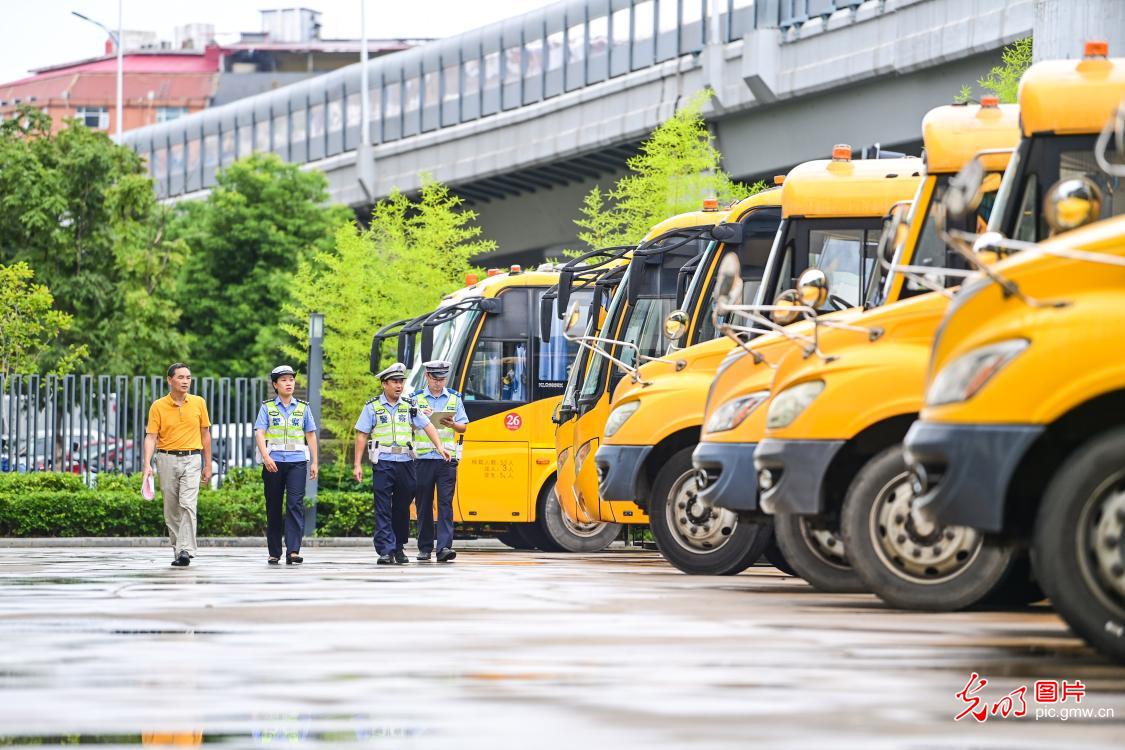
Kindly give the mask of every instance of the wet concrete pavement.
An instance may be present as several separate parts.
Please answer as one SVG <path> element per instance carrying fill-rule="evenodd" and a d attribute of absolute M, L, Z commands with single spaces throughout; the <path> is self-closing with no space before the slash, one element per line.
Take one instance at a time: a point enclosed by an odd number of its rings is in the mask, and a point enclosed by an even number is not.
<path fill-rule="evenodd" d="M 651 552 L 557 555 L 503 551 L 463 552 L 455 564 L 377 568 L 370 550 L 350 548 L 309 549 L 305 566 L 267 568 L 264 549 L 202 549 L 190 569 L 170 569 L 166 549 L 0 549 L 0 745 L 71 741 L 104 747 L 154 741 L 208 742 L 240 747 L 273 744 L 412 748 L 639 747 L 1113 747 L 1125 747 L 1125 672 L 1085 648 L 1046 606 L 1003 612 L 934 614 L 888 611 L 872 595 L 819 595 L 800 581 L 763 566 L 733 578 L 684 577 Z M 989 681 L 977 695 L 989 704 L 1026 685 L 1026 718 L 953 719 L 967 704 L 955 697 L 975 671 Z M 1037 704 L 1035 680 L 1081 680 L 1086 690 L 1081 703 Z M 1037 709 L 1092 709 L 1088 717 L 1034 719 Z"/>

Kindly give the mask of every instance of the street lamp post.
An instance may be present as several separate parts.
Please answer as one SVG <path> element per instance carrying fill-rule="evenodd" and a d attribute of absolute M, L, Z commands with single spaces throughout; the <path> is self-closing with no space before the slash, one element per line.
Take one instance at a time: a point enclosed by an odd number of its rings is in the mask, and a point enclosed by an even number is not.
<path fill-rule="evenodd" d="M 309 317 L 308 395 L 309 409 L 316 419 L 321 419 L 321 391 L 323 376 L 323 358 L 324 314 L 313 312 Z M 317 521 L 317 498 L 318 480 L 307 479 L 305 498 L 306 509 L 304 534 L 311 537 L 315 532 Z"/>
<path fill-rule="evenodd" d="M 76 11 L 72 11 L 72 15 L 95 25 L 103 30 L 114 42 L 116 50 L 116 81 L 115 136 L 118 143 L 122 142 L 123 120 L 124 115 L 123 108 L 123 56 L 122 33 L 122 6 L 123 0 L 118 0 L 118 28 L 116 34 L 101 23 Z"/>

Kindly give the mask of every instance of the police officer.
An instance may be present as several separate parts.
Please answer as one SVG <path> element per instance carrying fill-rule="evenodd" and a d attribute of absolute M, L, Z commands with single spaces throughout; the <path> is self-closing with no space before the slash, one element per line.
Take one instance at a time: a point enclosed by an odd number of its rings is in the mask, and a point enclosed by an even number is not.
<path fill-rule="evenodd" d="M 438 460 L 442 457 L 429 446 L 421 446 L 418 450 L 416 503 L 418 523 L 418 561 L 429 561 L 434 547 L 433 501 L 436 487 L 437 495 L 437 562 L 450 562 L 457 556 L 453 548 L 453 498 L 455 489 L 457 468 L 457 436 L 464 433 L 469 422 L 460 394 L 445 387 L 452 363 L 441 360 L 433 360 L 423 363 L 426 385 L 412 395 L 422 416 L 429 418 L 435 412 L 453 412 L 452 416 L 441 416 L 437 431 L 443 446 L 454 458 L 450 461 Z"/>
<path fill-rule="evenodd" d="M 306 401 L 293 398 L 295 387 L 295 371 L 289 365 L 281 365 L 272 370 L 270 377 L 275 391 L 275 398 L 262 402 L 255 423 L 255 440 L 263 462 L 262 474 L 266 501 L 268 561 L 269 565 L 278 565 L 282 552 L 282 503 L 285 498 L 284 533 L 287 565 L 303 563 L 303 557 L 299 555 L 304 531 L 304 502 L 306 478 L 316 479 L 318 474 L 318 451 L 315 421 Z"/>
<path fill-rule="evenodd" d="M 377 565 L 405 564 L 409 561 L 401 547 L 408 537 L 410 504 L 414 496 L 416 479 L 414 461 L 413 434 L 415 429 L 423 431 L 445 461 L 450 461 L 450 454 L 442 445 L 437 430 L 420 413 L 412 400 L 403 396 L 407 368 L 401 363 L 396 363 L 377 374 L 382 384 L 384 394 L 367 402 L 355 426 L 357 432 L 353 473 L 357 481 L 363 481 L 362 455 L 371 439 L 369 457 L 373 464 L 373 488 L 375 504 L 375 529 L 373 542 L 378 554 Z"/>

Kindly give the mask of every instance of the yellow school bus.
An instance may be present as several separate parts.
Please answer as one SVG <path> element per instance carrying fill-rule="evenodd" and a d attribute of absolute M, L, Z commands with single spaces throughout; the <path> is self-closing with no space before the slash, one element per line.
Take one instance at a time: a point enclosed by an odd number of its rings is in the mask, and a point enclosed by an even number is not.
<path fill-rule="evenodd" d="M 714 506 L 699 496 L 691 455 L 699 439 L 707 393 L 722 360 L 733 349 L 730 339 L 716 338 L 709 291 L 716 275 L 711 271 L 702 294 L 679 328 L 688 328 L 687 347 L 674 352 L 667 360 L 642 366 L 634 378 L 619 383 L 596 458 L 602 500 L 637 502 L 648 510 L 652 532 L 665 559 L 686 573 L 734 574 L 748 567 L 769 547 L 773 534 L 767 525 L 743 522 L 734 512 Z M 786 176 L 780 194 L 782 219 L 768 251 L 760 252 L 752 263 L 740 256 L 743 301 L 761 305 L 772 301 L 779 291 L 794 286 L 796 276 L 809 267 L 821 267 L 836 290 L 820 307 L 825 313 L 858 305 L 876 275 L 874 253 L 884 213 L 896 202 L 907 200 L 914 194 L 923 168 L 919 158 L 852 161 L 850 147 L 837 146 L 831 159 L 800 164 Z M 771 337 L 767 346 L 786 346 L 785 338 Z M 717 268 L 726 253 L 716 253 L 712 268 Z M 708 333 L 692 338 L 690 334 L 698 329 Z"/>
<path fill-rule="evenodd" d="M 630 246 L 598 249 L 574 258 L 561 268 L 559 285 L 542 296 L 539 337 L 546 343 L 554 337 L 565 334 L 563 321 L 567 316 L 559 311 L 586 310 L 570 324 L 584 331 L 586 337 L 597 337 L 605 318 L 608 301 L 614 294 L 628 266 L 628 257 L 634 249 Z M 567 534 L 546 533 L 547 540 L 529 540 L 531 546 L 546 548 L 544 544 L 574 552 L 588 552 L 603 549 L 620 534 L 619 525 L 602 521 L 583 512 L 574 490 L 575 464 L 570 458 L 575 418 L 575 393 L 589 361 L 589 347 L 580 347 L 570 365 L 564 393 L 551 419 L 556 426 L 555 440 L 557 472 L 556 489 L 562 512 L 556 520 L 567 527 Z M 575 291 L 592 290 L 592 296 L 575 299 Z"/>
<path fill-rule="evenodd" d="M 436 358 L 452 361 L 449 385 L 461 394 L 470 423 L 464 435 L 454 506 L 456 523 L 506 527 L 524 537 L 540 540 L 548 518 L 561 516 L 555 490 L 554 429 L 550 419 L 565 386 L 566 372 L 578 346 L 560 337 L 540 342 L 538 318 L 543 294 L 558 283 L 558 268 L 546 265 L 529 272 L 514 265 L 508 273 L 494 273 L 448 296 L 435 311 L 398 327 L 398 354 L 412 364 L 407 388 L 416 389 L 425 384 L 421 362 Z M 373 341 L 373 366 L 378 345 Z M 389 332 L 386 327 L 379 332 L 386 338 Z"/>
<path fill-rule="evenodd" d="M 1125 109 L 1112 110 L 1125 96 L 1125 60 L 1088 56 L 1081 62 L 1039 64 L 1029 69 L 1020 98 L 1035 84 L 1064 89 L 1056 116 L 1073 131 L 1087 135 L 1101 116 L 1106 122 L 1097 137 L 1084 140 L 1090 151 L 1071 149 L 1054 185 L 1033 187 L 1047 196 L 1021 224 L 1053 237 L 1039 244 L 986 236 L 977 241 L 995 249 L 1019 252 L 968 283 L 940 326 L 927 374 L 925 406 L 906 438 L 906 457 L 918 496 L 913 511 L 928 523 L 965 526 L 984 535 L 984 545 L 1031 544 L 1035 572 L 1061 615 L 1074 630 L 1112 658 L 1125 659 L 1125 569 L 1123 565 L 1122 432 L 1125 385 L 1120 353 L 1125 244 Z M 1095 75 L 1096 85 L 1080 97 L 1068 92 Z M 1014 200 L 1028 187 L 1012 189 Z"/>
<path fill-rule="evenodd" d="M 950 287 L 967 274 L 962 256 L 943 242 L 942 231 L 954 228 L 935 221 L 941 199 L 958 170 L 976 158 L 982 158 L 992 184 L 977 211 L 966 214 L 955 228 L 975 233 L 986 220 L 1001 176 L 1020 137 L 1018 108 L 988 99 L 981 104 L 937 107 L 925 116 L 922 126 L 927 172 L 903 224 L 906 206 L 895 207 L 883 237 L 882 254 L 897 267 L 868 300 L 865 311 L 847 318 L 847 327 L 826 328 L 818 334 L 818 357 L 790 351 L 782 358 L 772 376 L 772 401 L 746 429 L 758 428 L 753 455 L 762 480 L 761 509 L 773 514 L 779 547 L 792 570 L 822 591 L 874 591 L 893 605 L 945 609 L 968 607 L 986 596 L 1030 590 L 1026 559 L 1008 550 L 993 556 L 979 554 L 979 537 L 956 530 L 936 529 L 910 521 L 910 485 L 902 464 L 902 440 L 921 406 L 921 387 L 934 332 L 949 303 Z M 740 444 L 727 442 L 725 452 Z"/>
<path fill-rule="evenodd" d="M 957 523 L 989 538 L 985 549 L 1012 543 L 1031 544 L 1037 576 L 1058 610 L 1074 630 L 1110 656 L 1125 661 L 1125 579 L 1120 548 L 1125 542 L 1125 365 L 1120 354 L 1125 343 L 1125 327 L 1111 323 L 1125 317 L 1125 217 L 1120 216 L 1060 235 L 994 266 L 992 275 L 970 283 L 945 320 L 935 348 L 921 420 L 912 429 L 907 449 L 927 491 L 919 515 L 935 524 Z M 1049 226 L 1055 214 L 1074 212 L 1074 195 L 1065 195 L 1065 181 L 1054 197 L 1049 192 Z M 1018 286 L 1018 294 L 1006 293 L 1001 284 Z"/>
<path fill-rule="evenodd" d="M 703 210 L 670 217 L 654 226 L 637 248 L 605 312 L 599 328 L 588 338 L 593 340 L 577 354 L 576 376 L 562 402 L 570 406 L 560 416 L 560 429 L 556 436 L 561 475 L 564 465 L 574 478 L 572 492 L 575 517 L 581 523 L 646 524 L 649 519 L 633 501 L 611 502 L 599 497 L 593 460 L 609 411 L 609 392 L 628 373 L 624 368 L 636 369 L 641 359 L 663 356 L 667 347 L 663 332 L 665 319 L 676 307 L 694 308 L 701 284 L 695 280 L 696 273 L 710 273 L 718 243 L 713 228 L 728 217 L 731 209 L 720 210 L 717 203 L 709 203 Z M 737 204 L 744 228 L 736 230 L 727 225 L 717 236 L 729 239 L 737 230 L 750 245 L 767 243 L 775 230 L 778 220 L 776 190 L 764 191 Z M 622 367 L 615 365 L 608 357 L 615 359 Z"/>

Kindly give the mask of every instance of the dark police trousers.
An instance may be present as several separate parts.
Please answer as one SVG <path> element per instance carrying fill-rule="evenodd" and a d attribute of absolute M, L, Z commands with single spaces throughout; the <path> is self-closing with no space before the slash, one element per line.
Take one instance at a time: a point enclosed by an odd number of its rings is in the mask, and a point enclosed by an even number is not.
<path fill-rule="evenodd" d="M 282 529 L 284 528 L 285 546 L 290 554 L 300 551 L 304 528 L 304 503 L 307 468 L 307 461 L 291 462 L 276 461 L 278 472 L 262 471 L 266 503 L 267 525 L 267 543 L 269 556 L 278 558 L 282 557 Z M 282 508 L 283 498 L 286 494 L 285 507 L 284 526 L 282 522 Z"/>
<path fill-rule="evenodd" d="M 383 460 L 373 465 L 373 487 L 375 511 L 375 529 L 373 539 L 374 547 L 379 555 L 391 554 L 405 544 L 409 535 L 409 515 L 415 489 L 415 461 L 389 461 Z"/>
<path fill-rule="evenodd" d="M 421 459 L 416 462 L 417 483 L 416 502 L 418 525 L 418 549 L 420 553 L 433 552 L 434 540 L 433 502 L 436 488 L 438 501 L 437 524 L 437 547 L 439 551 L 453 546 L 453 500 L 456 482 L 457 462 L 438 459 Z"/>

